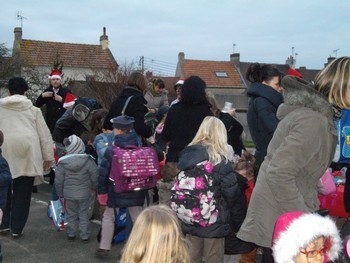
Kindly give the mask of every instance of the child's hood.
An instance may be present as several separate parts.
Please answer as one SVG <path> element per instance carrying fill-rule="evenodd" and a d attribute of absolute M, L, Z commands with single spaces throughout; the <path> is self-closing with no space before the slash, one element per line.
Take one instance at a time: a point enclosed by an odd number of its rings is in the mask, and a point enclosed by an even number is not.
<path fill-rule="evenodd" d="M 76 172 L 82 170 L 83 167 L 86 166 L 90 159 L 94 159 L 91 155 L 85 154 L 71 154 L 61 157 L 58 161 L 58 165 L 62 165 L 67 171 L 71 171 Z"/>

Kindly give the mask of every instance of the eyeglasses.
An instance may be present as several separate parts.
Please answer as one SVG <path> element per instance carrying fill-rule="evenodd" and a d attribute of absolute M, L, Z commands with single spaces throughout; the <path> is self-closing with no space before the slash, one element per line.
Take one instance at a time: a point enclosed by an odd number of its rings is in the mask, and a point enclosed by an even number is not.
<path fill-rule="evenodd" d="M 307 258 L 314 258 L 318 256 L 320 254 L 322 257 L 328 250 L 328 248 L 326 247 L 324 247 L 318 250 L 302 251 L 300 249 L 300 253 L 305 254 Z"/>

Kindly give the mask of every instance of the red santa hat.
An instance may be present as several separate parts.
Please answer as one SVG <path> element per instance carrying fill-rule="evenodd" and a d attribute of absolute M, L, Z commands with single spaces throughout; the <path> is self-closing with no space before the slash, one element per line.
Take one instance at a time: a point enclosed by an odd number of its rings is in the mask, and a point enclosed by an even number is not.
<path fill-rule="evenodd" d="M 69 107 L 74 105 L 75 103 L 76 98 L 73 94 L 69 93 L 67 93 L 65 99 L 63 106 L 63 108 L 67 109 Z"/>
<path fill-rule="evenodd" d="M 60 70 L 56 69 L 53 69 L 51 73 L 50 74 L 49 79 L 61 79 L 62 74 Z"/>
<path fill-rule="evenodd" d="M 303 78 L 302 74 L 296 70 L 292 68 L 289 68 L 287 74 L 287 75 L 296 76 L 300 78 Z"/>
<path fill-rule="evenodd" d="M 295 263 L 294 258 L 300 253 L 300 249 L 304 248 L 319 237 L 325 237 L 327 245 L 327 250 L 325 254 L 325 263 L 328 259 L 332 261 L 337 258 L 342 247 L 342 242 L 335 222 L 330 217 L 323 217 L 315 213 L 306 213 L 299 211 L 295 211 L 293 212 L 288 212 L 281 215 L 276 222 L 273 235 L 273 244 L 272 248 L 273 252 L 273 256 L 276 263 Z"/>

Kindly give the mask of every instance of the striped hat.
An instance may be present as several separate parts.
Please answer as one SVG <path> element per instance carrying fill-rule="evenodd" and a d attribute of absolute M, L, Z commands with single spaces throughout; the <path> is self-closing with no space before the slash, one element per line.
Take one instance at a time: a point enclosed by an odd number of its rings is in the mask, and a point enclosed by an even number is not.
<path fill-rule="evenodd" d="M 85 152 L 85 145 L 83 141 L 77 136 L 76 135 L 72 135 L 67 138 L 64 139 L 63 143 L 66 148 L 67 154 L 81 154 Z"/>

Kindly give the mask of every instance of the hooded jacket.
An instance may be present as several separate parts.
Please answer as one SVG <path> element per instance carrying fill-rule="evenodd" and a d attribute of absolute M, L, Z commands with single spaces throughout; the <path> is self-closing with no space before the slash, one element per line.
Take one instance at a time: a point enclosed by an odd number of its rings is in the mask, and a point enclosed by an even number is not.
<path fill-rule="evenodd" d="M 134 87 L 126 86 L 123 90 L 119 96 L 114 100 L 106 117 L 103 124 L 104 128 L 109 130 L 113 130 L 113 126 L 110 120 L 115 117 L 120 116 L 123 108 L 127 99 L 131 96 L 133 96 L 129 102 L 125 111 L 125 115 L 135 118 L 134 128 L 137 134 L 144 138 L 150 137 L 153 133 L 152 128 L 146 125 L 144 121 L 144 117 L 148 110 L 145 105 L 147 102 L 144 98 L 142 92 L 138 89 Z"/>
<path fill-rule="evenodd" d="M 53 142 L 50 133 L 40 109 L 34 106 L 30 100 L 25 96 L 21 95 L 13 95 L 0 99 L 0 126 L 5 138 L 4 143 L 2 146 L 3 154 L 9 165 L 13 180 L 14 179 L 21 176 L 33 176 L 43 175 L 43 161 L 54 161 Z"/>
<path fill-rule="evenodd" d="M 218 207 L 219 211 L 216 223 L 208 227 L 197 227 L 193 225 L 182 223 L 182 227 L 183 233 L 204 238 L 219 238 L 227 236 L 230 232 L 230 220 L 231 212 L 235 203 L 239 200 L 239 196 L 237 196 L 237 192 L 239 192 L 239 186 L 231 164 L 224 161 L 214 166 L 212 172 L 214 181 L 213 184 L 215 187 L 214 194 L 214 198 L 221 201 Z M 201 162 L 209 159 L 206 146 L 200 145 L 193 145 L 185 148 L 180 154 L 179 161 L 177 166 L 179 170 L 185 170 L 190 169 L 195 165 Z"/>
<path fill-rule="evenodd" d="M 284 101 L 278 108 L 277 116 L 280 121 L 268 148 L 266 157 L 260 168 L 258 178 L 251 198 L 246 217 L 237 236 L 244 241 L 253 242 L 260 246 L 271 247 L 274 223 L 281 214 L 290 211 L 297 211 L 311 212 L 319 209 L 319 201 L 317 195 L 317 183 L 324 172 L 329 166 L 333 158 L 337 141 L 337 132 L 334 125 L 333 112 L 326 97 L 311 87 L 302 84 L 290 85 L 289 80 L 293 82 L 295 77 L 285 77 L 282 81 Z"/>
<path fill-rule="evenodd" d="M 55 173 L 55 185 L 58 196 L 62 196 L 67 199 L 76 200 L 89 199 L 92 191 L 97 189 L 98 171 L 97 166 L 93 158 L 89 155 L 82 153 L 78 154 L 69 154 L 64 156 L 59 159 Z"/>
<path fill-rule="evenodd" d="M 153 109 L 157 110 L 162 106 L 169 106 L 168 95 L 168 91 L 164 89 L 158 94 L 154 92 L 153 87 L 153 85 L 150 85 L 150 87 L 148 87 L 144 95 L 144 97 L 147 102 L 146 106 L 151 109 Z"/>
<path fill-rule="evenodd" d="M 275 90 L 271 87 L 267 85 L 260 83 L 251 83 L 247 91 L 247 94 L 250 99 L 249 100 L 247 115 L 247 120 L 250 132 L 254 143 L 256 147 L 255 157 L 257 158 L 256 163 L 261 163 L 266 155 L 267 148 L 270 141 L 277 126 L 279 121 L 276 116 L 277 110 L 283 99 L 282 95 Z"/>

